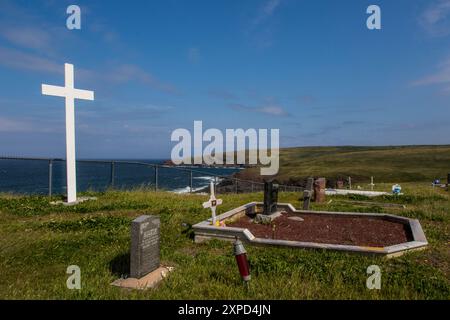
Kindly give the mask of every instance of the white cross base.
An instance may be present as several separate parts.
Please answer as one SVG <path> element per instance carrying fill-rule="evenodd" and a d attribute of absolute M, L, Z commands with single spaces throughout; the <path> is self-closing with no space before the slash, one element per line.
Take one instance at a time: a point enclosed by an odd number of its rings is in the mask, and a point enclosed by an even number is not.
<path fill-rule="evenodd" d="M 209 201 L 203 203 L 203 208 L 211 208 L 212 216 L 212 225 L 215 226 L 216 224 L 216 209 L 217 205 L 221 205 L 222 203 L 222 199 L 216 199 L 214 191 L 214 183 L 211 181 L 210 187 L 211 191 L 211 193 Z"/>
<path fill-rule="evenodd" d="M 65 87 L 42 84 L 42 94 L 45 95 L 56 96 L 65 98 L 66 128 L 66 155 L 67 185 L 67 203 L 74 203 L 77 201 L 76 188 L 76 166 L 75 143 L 75 126 L 74 103 L 74 99 L 94 100 L 94 92 L 92 91 L 76 89 L 74 87 L 74 65 L 65 63 Z"/>

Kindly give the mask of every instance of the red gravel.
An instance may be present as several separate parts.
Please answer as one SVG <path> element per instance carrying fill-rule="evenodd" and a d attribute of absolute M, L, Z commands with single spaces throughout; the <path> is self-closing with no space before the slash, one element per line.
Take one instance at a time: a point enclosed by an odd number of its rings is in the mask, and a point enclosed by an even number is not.
<path fill-rule="evenodd" d="M 255 237 L 259 238 L 308 242 L 379 247 L 389 246 L 409 241 L 411 241 L 410 230 L 400 223 L 389 221 L 378 218 L 359 216 L 354 217 L 350 216 L 325 215 L 315 214 L 304 214 L 298 215 L 285 214 L 275 219 L 271 225 L 258 224 L 254 223 L 252 219 L 246 216 L 234 222 L 226 225 L 232 227 L 247 228 Z M 305 221 L 296 221 L 287 218 L 290 216 L 300 216 Z M 275 232 L 273 232 L 273 225 L 275 225 Z"/>

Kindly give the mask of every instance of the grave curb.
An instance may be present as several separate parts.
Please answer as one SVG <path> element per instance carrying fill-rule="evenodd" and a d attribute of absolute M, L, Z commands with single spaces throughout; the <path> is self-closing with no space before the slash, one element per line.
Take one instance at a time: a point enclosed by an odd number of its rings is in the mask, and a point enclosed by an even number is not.
<path fill-rule="evenodd" d="M 358 216 L 383 218 L 389 220 L 402 223 L 409 226 L 413 240 L 412 241 L 384 247 L 355 246 L 351 245 L 328 244 L 311 242 L 306 242 L 283 240 L 256 238 L 247 228 L 225 227 L 211 226 L 211 219 L 207 219 L 192 226 L 195 234 L 195 242 L 200 243 L 212 239 L 216 239 L 232 241 L 237 237 L 242 241 L 255 245 L 263 245 L 278 246 L 309 249 L 322 249 L 364 254 L 380 255 L 388 258 L 399 256 L 409 251 L 424 249 L 428 244 L 426 237 L 420 224 L 419 220 L 390 214 L 378 213 L 336 212 L 324 211 L 298 210 L 289 203 L 278 203 L 278 208 L 282 208 L 290 213 L 334 215 L 345 216 Z M 264 204 L 261 202 L 251 202 L 226 212 L 216 217 L 219 222 L 230 218 L 235 215 L 245 214 L 249 211 L 256 212 L 257 207 Z"/>

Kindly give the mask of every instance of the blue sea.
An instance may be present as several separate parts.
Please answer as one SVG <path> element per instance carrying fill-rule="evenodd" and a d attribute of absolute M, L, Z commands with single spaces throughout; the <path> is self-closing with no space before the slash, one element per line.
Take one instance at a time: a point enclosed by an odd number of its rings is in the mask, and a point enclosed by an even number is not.
<path fill-rule="evenodd" d="M 0 192 L 8 192 L 24 194 L 49 194 L 49 160 L 5 160 L 0 159 Z M 113 187 L 120 189 L 131 189 L 139 187 L 155 188 L 155 168 L 146 165 L 119 163 L 122 161 L 155 164 L 162 164 L 165 160 L 155 159 L 153 160 L 115 160 Z M 77 188 L 79 192 L 88 191 L 104 191 L 112 185 L 111 174 L 111 164 L 99 162 L 86 162 L 77 160 Z M 191 176 L 188 168 L 158 167 L 158 189 L 180 193 L 189 192 Z M 226 177 L 238 172 L 241 168 L 203 168 L 195 167 L 192 175 L 193 191 L 198 191 L 208 186 L 214 175 Z M 66 170 L 64 161 L 53 161 L 52 194 L 66 194 Z"/>

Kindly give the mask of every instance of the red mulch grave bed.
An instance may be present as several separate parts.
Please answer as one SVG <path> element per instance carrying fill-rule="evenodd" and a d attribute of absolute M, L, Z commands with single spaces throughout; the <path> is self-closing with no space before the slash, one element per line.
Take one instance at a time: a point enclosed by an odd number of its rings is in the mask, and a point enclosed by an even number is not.
<path fill-rule="evenodd" d="M 230 227 L 247 228 L 257 238 L 295 241 L 362 246 L 383 247 L 411 241 L 411 235 L 408 227 L 401 223 L 385 220 L 379 218 L 359 216 L 346 216 L 315 214 L 284 214 L 277 218 L 271 224 L 260 224 L 254 223 L 252 219 L 246 216 L 226 225 Z M 305 221 L 296 221 L 288 218 L 299 216 Z M 275 225 L 275 233 L 273 230 L 273 225 Z"/>

